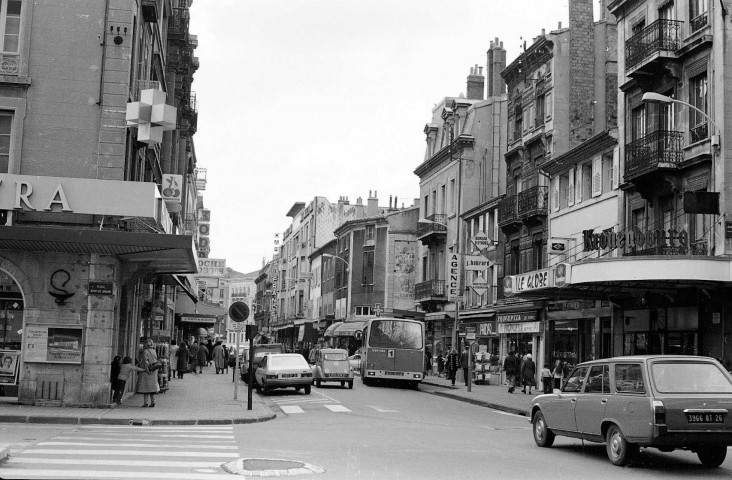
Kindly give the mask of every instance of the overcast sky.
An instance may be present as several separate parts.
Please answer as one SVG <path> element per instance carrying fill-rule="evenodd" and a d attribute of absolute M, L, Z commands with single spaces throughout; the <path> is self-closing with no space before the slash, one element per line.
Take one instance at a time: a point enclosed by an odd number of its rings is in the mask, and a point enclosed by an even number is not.
<path fill-rule="evenodd" d="M 247 273 L 260 269 L 264 259 L 272 259 L 274 233 L 284 231 L 292 220 L 285 215 L 295 202 L 307 202 L 320 195 L 333 202 L 346 195 L 352 203 L 376 190 L 382 207 L 388 205 L 390 195 L 398 197 L 399 205 L 410 206 L 419 195 L 419 178 L 412 172 L 424 159 L 425 146 L 424 125 L 431 120 L 431 110 L 444 96 L 457 96 L 465 92 L 466 78 L 475 64 L 485 67 L 490 41 L 497 37 L 505 44 L 509 64 L 518 54 L 523 39 L 529 44 L 543 29 L 549 31 L 568 24 L 568 0 L 195 0 L 191 9 L 190 33 L 198 36 L 200 69 L 195 73 L 193 87 L 199 102 L 198 131 L 194 138 L 198 164 L 209 172 L 203 205 L 211 210 L 211 258 L 225 258 L 229 267 Z"/>

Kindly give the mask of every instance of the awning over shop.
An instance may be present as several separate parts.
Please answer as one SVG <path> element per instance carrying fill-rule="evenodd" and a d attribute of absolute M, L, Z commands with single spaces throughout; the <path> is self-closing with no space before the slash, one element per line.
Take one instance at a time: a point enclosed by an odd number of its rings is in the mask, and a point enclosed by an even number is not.
<path fill-rule="evenodd" d="M 197 295 L 192 285 L 196 284 L 194 278 L 193 280 L 193 275 L 187 274 L 172 274 L 167 276 L 166 274 L 164 284 L 179 287 L 183 290 L 183 293 L 187 295 L 193 303 L 197 303 L 198 299 Z"/>
<path fill-rule="evenodd" d="M 332 336 L 355 336 L 356 332 L 362 332 L 365 325 L 366 325 L 366 321 L 351 321 L 349 322 L 344 322 L 339 324 L 334 331 Z"/>
<path fill-rule="evenodd" d="M 145 268 L 152 273 L 197 273 L 197 259 L 192 236 L 85 229 L 76 229 L 52 227 L 22 226 L 0 226 L 0 250 L 36 252 L 56 252 L 60 253 L 114 255 L 122 262 L 144 264 Z"/>
<path fill-rule="evenodd" d="M 185 295 L 180 295 L 176 298 L 175 309 L 176 313 L 183 315 L 188 314 L 199 314 L 217 316 L 224 316 L 228 315 L 228 310 L 215 304 L 204 301 L 199 301 L 195 304 L 190 297 Z"/>
<path fill-rule="evenodd" d="M 193 314 L 182 314 L 180 318 L 181 323 L 202 324 L 213 325 L 216 323 L 217 317 L 213 315 Z"/>
<path fill-rule="evenodd" d="M 343 324 L 343 322 L 337 322 L 332 324 L 325 330 L 325 331 L 323 335 L 324 338 L 327 338 L 335 336 L 334 333 L 337 327 Z"/>

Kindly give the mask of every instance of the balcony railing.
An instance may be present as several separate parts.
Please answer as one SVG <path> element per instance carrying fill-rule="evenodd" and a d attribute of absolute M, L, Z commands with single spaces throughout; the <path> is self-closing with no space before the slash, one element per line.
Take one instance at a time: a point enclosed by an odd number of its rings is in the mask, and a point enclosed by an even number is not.
<path fill-rule="evenodd" d="M 674 131 L 656 131 L 626 145 L 625 175 L 631 177 L 659 167 L 674 168 L 683 161 L 683 133 Z"/>
<path fill-rule="evenodd" d="M 534 120 L 534 126 L 536 127 L 540 127 L 544 125 L 545 123 L 544 119 L 544 115 L 543 114 L 539 116 L 537 116 Z"/>
<path fill-rule="evenodd" d="M 498 220 L 499 226 L 503 227 L 514 223 L 518 220 L 517 209 L 517 197 L 512 195 L 504 198 L 498 205 Z"/>
<path fill-rule="evenodd" d="M 548 187 L 544 186 L 534 186 L 518 194 L 518 216 L 523 219 L 538 215 L 546 215 L 548 210 Z"/>
<path fill-rule="evenodd" d="M 188 8 L 173 8 L 173 15 L 170 17 L 168 25 L 168 35 L 177 36 L 183 35 L 188 33 L 190 16 Z"/>
<path fill-rule="evenodd" d="M 695 32 L 708 25 L 708 13 L 704 12 L 691 20 L 690 22 L 691 32 Z"/>
<path fill-rule="evenodd" d="M 445 297 L 445 281 L 434 279 L 415 284 L 415 299 L 417 300 L 426 299 L 434 297 Z"/>
<path fill-rule="evenodd" d="M 417 225 L 417 237 L 419 238 L 436 233 L 441 234 L 447 234 L 447 215 L 443 214 L 434 214 L 425 218 L 431 222 L 419 223 Z"/>
<path fill-rule="evenodd" d="M 627 71 L 637 66 L 646 58 L 655 53 L 662 51 L 669 51 L 674 52 L 680 47 L 680 32 L 683 22 L 672 20 L 659 19 L 646 27 L 640 32 L 628 39 L 625 44 L 626 70 Z"/>
<path fill-rule="evenodd" d="M 690 129 L 690 139 L 691 143 L 695 143 L 704 140 L 708 138 L 708 125 L 706 122 L 696 126 Z"/>

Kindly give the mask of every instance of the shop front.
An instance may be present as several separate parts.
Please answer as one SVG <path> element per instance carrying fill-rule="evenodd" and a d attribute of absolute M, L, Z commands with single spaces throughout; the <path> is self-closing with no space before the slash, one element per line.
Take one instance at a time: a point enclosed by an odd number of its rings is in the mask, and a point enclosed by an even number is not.
<path fill-rule="evenodd" d="M 498 313 L 496 316 L 497 330 L 500 337 L 501 351 L 501 357 L 507 356 L 510 352 L 514 352 L 519 358 L 523 358 L 527 354 L 532 354 L 534 361 L 537 365 L 541 365 L 544 361 L 543 348 L 543 323 L 537 315 L 536 310 L 511 313 Z"/>
<path fill-rule="evenodd" d="M 569 369 L 578 363 L 599 358 L 607 358 L 612 356 L 612 332 L 611 328 L 612 308 L 608 301 L 592 300 L 576 300 L 574 301 L 560 301 L 548 302 L 546 307 L 547 329 L 546 335 L 547 355 L 547 362 L 553 366 L 558 361 L 563 361 Z"/>

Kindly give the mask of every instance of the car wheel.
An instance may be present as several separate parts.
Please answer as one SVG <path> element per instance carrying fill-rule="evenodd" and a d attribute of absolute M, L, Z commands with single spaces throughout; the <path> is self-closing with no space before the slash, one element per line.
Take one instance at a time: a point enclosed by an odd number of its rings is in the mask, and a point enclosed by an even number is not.
<path fill-rule="evenodd" d="M 537 411 L 533 418 L 532 424 L 533 426 L 533 435 L 535 442 L 539 447 L 548 448 L 553 445 L 555 438 L 555 434 L 548 428 L 544 417 L 542 411 Z"/>
<path fill-rule="evenodd" d="M 321 387 L 321 379 L 317 379 L 315 382 L 317 387 Z"/>
<path fill-rule="evenodd" d="M 305 394 L 309 395 L 311 392 L 311 385 L 306 385 L 304 388 Z"/>
<path fill-rule="evenodd" d="M 262 391 L 261 386 L 255 379 L 254 386 L 255 388 L 258 393 L 261 393 Z"/>
<path fill-rule="evenodd" d="M 353 380 L 349 380 L 348 383 L 348 388 L 351 389 L 353 388 Z"/>
<path fill-rule="evenodd" d="M 606 436 L 606 449 L 609 460 L 614 465 L 619 466 L 623 466 L 629 463 L 638 450 L 637 445 L 628 443 L 621 430 L 617 425 L 611 425 L 608 429 Z"/>
<path fill-rule="evenodd" d="M 697 455 L 700 461 L 704 466 L 711 467 L 718 467 L 723 463 L 726 457 L 727 450 L 727 446 L 723 445 L 719 446 L 709 446 L 697 451 Z"/>

